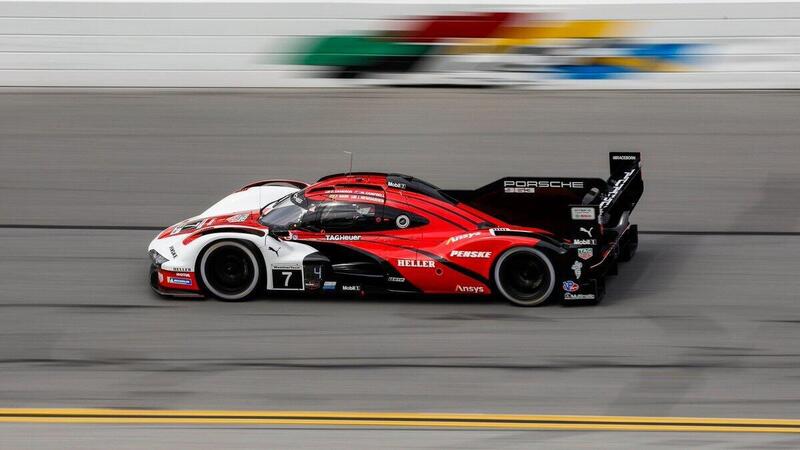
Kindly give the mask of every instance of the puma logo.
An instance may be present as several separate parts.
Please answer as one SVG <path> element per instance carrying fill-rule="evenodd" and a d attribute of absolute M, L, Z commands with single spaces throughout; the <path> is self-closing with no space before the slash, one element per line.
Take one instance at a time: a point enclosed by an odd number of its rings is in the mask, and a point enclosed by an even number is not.
<path fill-rule="evenodd" d="M 592 236 L 592 231 L 594 227 L 590 227 L 589 229 L 583 228 L 585 227 L 580 227 L 579 231 L 584 232 L 591 238 Z"/>
<path fill-rule="evenodd" d="M 275 249 L 271 247 L 268 247 L 268 249 L 274 252 L 275 252 L 277 258 L 279 255 L 278 250 Z M 277 248 L 280 249 L 280 248 L 281 247 Z"/>

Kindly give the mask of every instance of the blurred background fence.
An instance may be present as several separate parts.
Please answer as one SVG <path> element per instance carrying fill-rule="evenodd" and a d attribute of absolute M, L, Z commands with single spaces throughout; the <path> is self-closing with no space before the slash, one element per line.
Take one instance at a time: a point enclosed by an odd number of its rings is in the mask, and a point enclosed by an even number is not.
<path fill-rule="evenodd" d="M 463 3 L 451 1 L 316 2 L 274 1 L 148 1 L 0 1 L 0 86 L 177 87 L 204 87 L 341 86 L 387 84 L 443 85 L 490 85 L 577 89 L 610 88 L 800 88 L 800 2 L 682 1 L 560 1 Z"/>

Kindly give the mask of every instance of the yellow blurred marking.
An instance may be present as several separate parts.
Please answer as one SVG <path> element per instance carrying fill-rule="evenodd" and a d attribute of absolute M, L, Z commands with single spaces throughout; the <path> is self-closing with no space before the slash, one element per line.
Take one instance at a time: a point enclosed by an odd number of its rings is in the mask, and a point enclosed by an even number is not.
<path fill-rule="evenodd" d="M 0 422 L 29 423 L 93 423 L 116 424 L 155 424 L 284 425 L 370 426 L 421 428 L 438 427 L 463 428 L 580 430 L 720 432 L 800 433 L 800 420 L 770 419 L 665 417 L 542 415 L 406 413 L 370 412 L 271 411 L 134 410 L 120 409 L 60 409 L 15 408 L 0 410 Z"/>
<path fill-rule="evenodd" d="M 607 38 L 614 38 L 623 37 L 630 27 L 630 23 L 608 20 L 578 20 L 562 22 L 535 22 L 528 26 L 503 27 L 496 31 L 494 36 L 468 41 L 449 49 L 449 53 L 456 54 L 483 53 L 499 53 L 506 52 L 512 48 L 522 46 L 544 45 L 549 42 L 559 40 Z"/>

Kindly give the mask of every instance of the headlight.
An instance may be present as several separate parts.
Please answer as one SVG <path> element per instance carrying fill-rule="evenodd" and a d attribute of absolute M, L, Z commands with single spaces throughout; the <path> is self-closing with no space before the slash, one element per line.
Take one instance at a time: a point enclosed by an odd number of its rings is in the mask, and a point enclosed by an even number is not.
<path fill-rule="evenodd" d="M 159 266 L 164 263 L 168 261 L 168 259 L 159 253 L 155 250 L 151 250 L 150 249 L 149 254 L 153 262 L 156 266 Z"/>

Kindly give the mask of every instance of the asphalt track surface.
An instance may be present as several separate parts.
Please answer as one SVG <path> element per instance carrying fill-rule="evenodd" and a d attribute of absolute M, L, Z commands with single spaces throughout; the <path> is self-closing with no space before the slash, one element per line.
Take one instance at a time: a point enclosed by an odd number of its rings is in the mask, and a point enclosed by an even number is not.
<path fill-rule="evenodd" d="M 0 93 L 0 407 L 434 412 L 716 417 L 800 418 L 800 279 L 796 261 L 800 250 L 800 94 L 789 92 L 546 92 L 388 89 L 320 92 L 298 91 L 182 92 L 121 91 Z M 554 305 L 527 310 L 488 300 L 407 298 L 357 300 L 270 298 L 242 304 L 162 300 L 151 295 L 145 282 L 146 246 L 158 227 L 189 217 L 247 181 L 278 176 L 309 180 L 347 167 L 342 149 L 356 152 L 356 169 L 408 172 L 446 187 L 477 187 L 505 174 L 606 176 L 608 150 L 642 150 L 646 191 L 635 217 L 644 232 L 638 256 L 609 283 L 607 299 L 599 307 L 571 308 Z M 583 447 L 601 442 L 625 447 L 798 448 L 796 435 L 638 432 L 404 429 L 265 426 L 0 424 L 0 439 L 17 447 L 146 448 L 251 448 L 268 442 L 279 448 L 414 448 Z"/>

